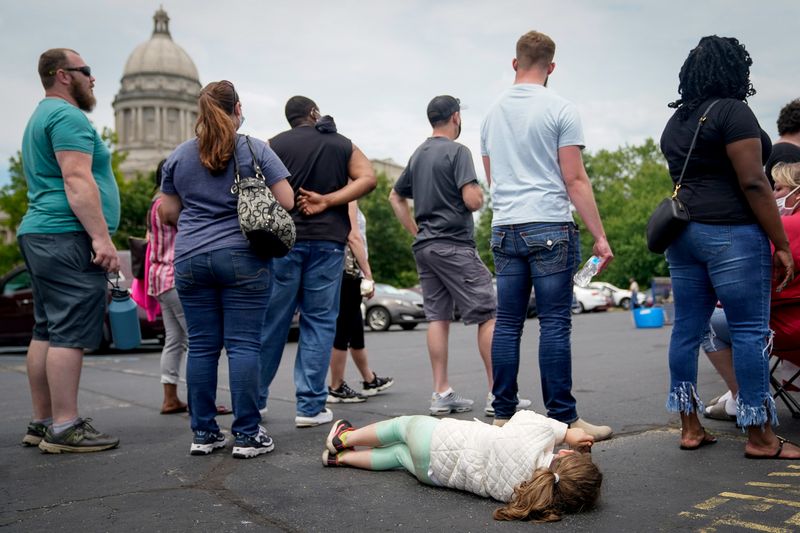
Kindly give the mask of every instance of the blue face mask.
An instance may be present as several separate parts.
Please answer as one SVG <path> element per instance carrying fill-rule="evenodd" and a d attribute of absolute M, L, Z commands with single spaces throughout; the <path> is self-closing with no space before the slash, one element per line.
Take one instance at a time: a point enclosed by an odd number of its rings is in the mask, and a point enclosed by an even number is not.
<path fill-rule="evenodd" d="M 240 121 L 239 128 L 237 129 L 241 129 L 243 126 L 245 122 L 245 117 L 242 113 L 240 116 Z"/>

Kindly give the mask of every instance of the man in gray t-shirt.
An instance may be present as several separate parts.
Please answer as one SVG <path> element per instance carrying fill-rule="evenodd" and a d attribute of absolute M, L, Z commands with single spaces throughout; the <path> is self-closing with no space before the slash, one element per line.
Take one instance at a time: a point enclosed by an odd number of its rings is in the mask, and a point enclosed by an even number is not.
<path fill-rule="evenodd" d="M 470 151 L 464 146 L 453 141 L 461 134 L 460 102 L 451 96 L 437 96 L 428 104 L 427 114 L 434 132 L 414 153 L 390 194 L 389 200 L 398 219 L 415 238 L 412 246 L 422 287 L 425 313 L 429 323 L 427 342 L 432 367 L 434 388 L 430 409 L 432 416 L 472 410 L 473 401 L 457 395 L 449 385 L 447 371 L 449 326 L 454 317 L 454 302 L 458 307 L 465 324 L 478 324 L 478 347 L 485 366 L 490 392 L 492 387 L 491 347 L 495 318 L 496 301 L 491 275 L 478 256 L 473 235 L 474 227 L 472 213 L 483 206 L 483 192 L 478 183 Z M 486 415 L 493 416 L 491 392 L 486 403 Z M 414 213 L 412 217 L 408 199 L 414 199 Z"/>

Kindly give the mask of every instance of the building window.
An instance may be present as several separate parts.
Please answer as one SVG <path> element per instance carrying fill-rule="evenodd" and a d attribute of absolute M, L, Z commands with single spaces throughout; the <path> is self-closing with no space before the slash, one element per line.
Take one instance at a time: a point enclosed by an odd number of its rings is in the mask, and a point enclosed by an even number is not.
<path fill-rule="evenodd" d="M 166 123 L 167 121 L 166 134 L 167 140 L 177 142 L 181 141 L 180 136 L 179 110 L 175 108 L 169 108 L 167 111 Z"/>
<path fill-rule="evenodd" d="M 153 107 L 144 107 L 142 111 L 144 135 L 144 141 L 153 141 L 157 139 L 155 108 Z"/>

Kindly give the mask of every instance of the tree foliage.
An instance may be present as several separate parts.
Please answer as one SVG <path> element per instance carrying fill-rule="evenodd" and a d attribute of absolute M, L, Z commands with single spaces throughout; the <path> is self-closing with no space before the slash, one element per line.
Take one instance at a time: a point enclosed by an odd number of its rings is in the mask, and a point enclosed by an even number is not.
<path fill-rule="evenodd" d="M 419 283 L 415 263 L 411 249 L 413 238 L 402 226 L 395 216 L 388 199 L 392 186 L 385 173 L 377 175 L 377 186 L 372 193 L 359 200 L 359 206 L 367 221 L 367 236 L 370 265 L 376 282 L 386 283 L 400 287 L 408 287 Z"/>
<path fill-rule="evenodd" d="M 486 204 L 482 210 L 475 228 L 475 239 L 476 245 L 480 258 L 494 276 L 495 271 L 493 257 L 490 244 L 491 236 L 491 229 L 493 214 L 490 202 L 488 200 L 489 196 L 486 190 L 484 194 L 487 200 Z"/>
<path fill-rule="evenodd" d="M 671 192 L 672 184 L 665 161 L 656 143 L 648 138 L 642 145 L 622 147 L 614 151 L 601 150 L 595 154 L 585 154 L 585 164 L 593 185 L 596 200 L 604 227 L 615 258 L 608 268 L 599 278 L 622 287 L 627 287 L 629 278 L 634 277 L 643 285 L 648 284 L 654 276 L 669 276 L 664 256 L 651 253 L 647 248 L 645 235 L 647 220 L 657 204 Z M 592 254 L 593 239 L 580 220 L 582 255 L 585 260 Z"/>

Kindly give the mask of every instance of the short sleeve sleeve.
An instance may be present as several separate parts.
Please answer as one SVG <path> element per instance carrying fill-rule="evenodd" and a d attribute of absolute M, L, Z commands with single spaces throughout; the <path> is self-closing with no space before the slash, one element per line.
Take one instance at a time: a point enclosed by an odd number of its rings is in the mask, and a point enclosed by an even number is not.
<path fill-rule="evenodd" d="M 411 171 L 411 163 L 410 161 L 397 180 L 393 188 L 398 195 L 405 198 L 413 198 L 412 174 Z"/>
<path fill-rule="evenodd" d="M 174 172 L 176 164 L 176 160 L 173 153 L 166 161 L 162 167 L 162 173 L 161 190 L 164 194 L 175 195 L 177 194 L 174 182 Z"/>
<path fill-rule="evenodd" d="M 757 120 L 751 109 L 743 102 L 732 100 L 730 105 L 725 107 L 721 112 L 720 120 L 721 122 L 721 134 L 723 143 L 727 145 L 740 140 L 752 138 L 761 139 L 761 130 Z"/>
<path fill-rule="evenodd" d="M 76 151 L 90 154 L 94 154 L 95 131 L 87 117 L 79 110 L 73 106 L 64 106 L 59 113 L 54 113 L 50 127 L 50 136 L 54 152 L 67 151 Z"/>
<path fill-rule="evenodd" d="M 573 104 L 567 103 L 563 108 L 559 115 L 558 134 L 558 147 L 561 148 L 568 146 L 578 146 L 582 149 L 585 145 L 581 120 L 576 108 Z"/>
<path fill-rule="evenodd" d="M 258 156 L 259 160 L 259 164 L 266 179 L 266 184 L 268 187 L 273 185 L 281 180 L 289 177 L 290 173 L 286 167 L 274 151 L 264 142 L 257 141 L 260 148 Z"/>
<path fill-rule="evenodd" d="M 459 189 L 470 183 L 477 182 L 477 178 L 470 150 L 466 147 L 460 144 L 454 156 L 453 166 L 456 184 Z"/>
<path fill-rule="evenodd" d="M 488 146 L 487 140 L 488 118 L 485 118 L 481 124 L 480 135 L 480 152 L 482 156 L 489 156 Z"/>

